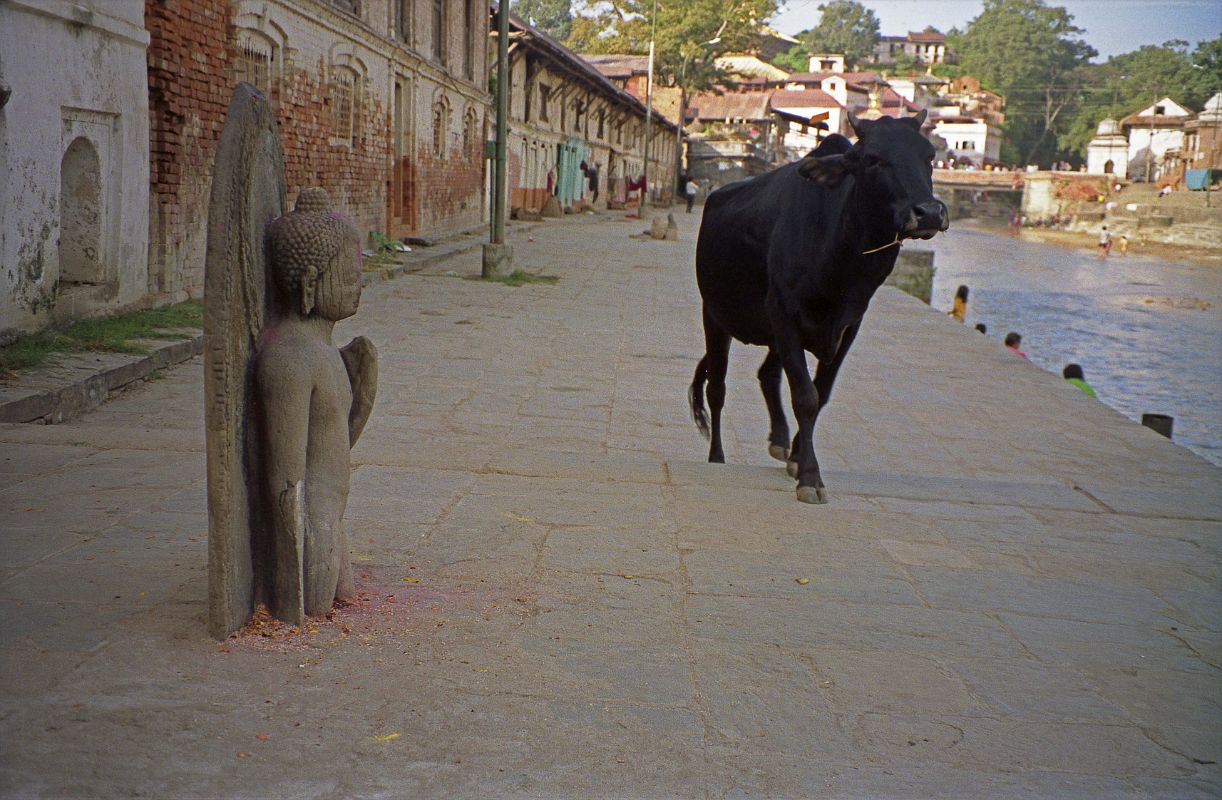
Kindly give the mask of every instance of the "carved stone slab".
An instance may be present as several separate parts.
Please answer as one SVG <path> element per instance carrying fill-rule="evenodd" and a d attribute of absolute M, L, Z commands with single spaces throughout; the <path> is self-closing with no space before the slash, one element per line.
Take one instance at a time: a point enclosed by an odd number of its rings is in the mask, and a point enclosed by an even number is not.
<path fill-rule="evenodd" d="M 209 632 L 222 639 L 248 622 L 256 601 L 255 576 L 266 552 L 263 524 L 253 517 L 261 504 L 251 500 L 258 487 L 247 477 L 260 475 L 250 365 L 253 352 L 270 313 L 275 311 L 266 267 L 265 230 L 268 223 L 285 212 L 286 189 L 283 157 L 275 119 L 268 102 L 254 87 L 241 82 L 233 95 L 217 150 L 210 200 L 205 272 L 204 321 L 205 403 L 209 529 Z"/>

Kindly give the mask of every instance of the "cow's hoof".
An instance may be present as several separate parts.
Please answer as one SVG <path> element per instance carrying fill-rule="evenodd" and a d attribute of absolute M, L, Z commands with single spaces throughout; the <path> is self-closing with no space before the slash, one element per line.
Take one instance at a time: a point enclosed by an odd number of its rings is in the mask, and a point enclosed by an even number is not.
<path fill-rule="evenodd" d="M 786 471 L 791 478 L 797 479 L 799 467 L 798 462 L 792 461 L 786 461 Z"/>
<path fill-rule="evenodd" d="M 801 502 L 811 504 L 827 504 L 827 496 L 825 487 L 800 486 L 797 489 L 797 499 Z"/>
<path fill-rule="evenodd" d="M 769 446 L 769 455 L 776 460 L 786 462 L 788 458 L 788 448 L 783 445 L 771 444 Z"/>

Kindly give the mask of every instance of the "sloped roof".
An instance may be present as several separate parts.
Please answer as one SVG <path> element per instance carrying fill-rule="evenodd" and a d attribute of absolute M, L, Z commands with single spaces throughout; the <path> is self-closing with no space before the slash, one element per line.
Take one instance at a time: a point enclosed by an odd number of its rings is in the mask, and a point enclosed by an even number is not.
<path fill-rule="evenodd" d="M 946 40 L 945 34 L 938 32 L 912 32 L 910 31 L 907 36 L 908 41 L 915 43 L 938 44 L 944 44 Z"/>
<path fill-rule="evenodd" d="M 884 87 L 880 95 L 880 103 L 883 109 L 896 108 L 907 111 L 918 112 L 922 107 L 899 95 L 891 86 Z"/>
<path fill-rule="evenodd" d="M 1192 112 L 1174 101 L 1169 97 L 1164 97 L 1146 107 L 1123 118 L 1120 123 L 1122 127 L 1129 127 L 1152 126 L 1156 128 L 1175 128 L 1182 127 L 1185 122 L 1193 117 Z M 1158 114 L 1148 113 L 1158 106 L 1162 106 L 1168 109 L 1168 113 Z"/>
<path fill-rule="evenodd" d="M 764 120 L 769 118 L 770 96 L 774 93 L 765 91 L 759 92 L 748 92 L 728 93 L 720 95 L 713 93 L 696 93 L 689 102 L 688 116 L 692 118 L 707 120 L 741 119 L 748 120 Z"/>
<path fill-rule="evenodd" d="M 842 108 L 841 104 L 834 98 L 822 90 L 814 89 L 807 89 L 803 90 L 777 90 L 772 93 L 770 101 L 771 107 L 776 109 L 809 108 Z"/>
<path fill-rule="evenodd" d="M 639 99 L 614 84 L 601 72 L 590 63 L 548 35 L 511 13 L 509 19 L 511 36 L 515 34 L 514 41 L 548 59 L 552 68 L 567 75 L 571 79 L 601 94 L 605 97 L 642 115 L 646 114 L 645 104 Z M 659 125 L 671 128 L 675 125 L 658 112 L 655 105 L 654 112 Z"/>
<path fill-rule="evenodd" d="M 643 55 L 625 54 L 580 54 L 581 58 L 605 76 L 611 78 L 627 78 L 634 74 L 645 74 L 648 70 L 648 57 Z"/>
<path fill-rule="evenodd" d="M 756 56 L 749 54 L 733 53 L 718 57 L 715 61 L 718 67 L 734 75 L 758 80 L 760 79 L 777 81 L 787 79 L 789 72 L 781 68 L 762 60 Z"/>

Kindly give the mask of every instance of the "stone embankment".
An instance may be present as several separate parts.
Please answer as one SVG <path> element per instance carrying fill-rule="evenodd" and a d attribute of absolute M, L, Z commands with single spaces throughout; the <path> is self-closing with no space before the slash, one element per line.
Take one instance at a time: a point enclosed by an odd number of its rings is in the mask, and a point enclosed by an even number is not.
<path fill-rule="evenodd" d="M 767 418 L 755 374 L 764 352 L 733 347 L 723 429 L 728 465 L 708 464 L 685 397 L 703 342 L 693 264 L 696 215 L 678 214 L 679 241 L 633 239 L 641 220 L 566 216 L 514 241 L 515 267 L 560 279 L 516 288 L 481 280 L 478 248 L 366 288 L 359 314 L 335 335 L 369 334 L 380 350 L 379 400 L 356 450 L 347 516 L 359 601 L 297 631 L 262 620 L 223 643 L 208 638 L 201 363 L 195 358 L 66 425 L 0 425 L 0 794 L 6 797 L 885 798 L 963 797 L 1210 798 L 1222 792 L 1219 682 L 1222 515 L 1219 469 L 890 286 L 878 292 L 816 437 L 831 503 L 800 505 L 783 466 L 767 457 Z"/>

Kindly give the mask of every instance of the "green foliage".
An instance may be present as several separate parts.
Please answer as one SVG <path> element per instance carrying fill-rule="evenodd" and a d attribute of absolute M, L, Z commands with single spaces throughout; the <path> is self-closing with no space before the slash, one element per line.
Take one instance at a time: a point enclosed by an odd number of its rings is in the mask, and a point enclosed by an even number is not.
<path fill-rule="evenodd" d="M 530 25 L 563 43 L 570 36 L 573 20 L 571 0 L 513 0 L 511 7 L 512 13 L 528 21 Z"/>
<path fill-rule="evenodd" d="M 526 272 L 519 270 L 515 270 L 507 275 L 494 276 L 486 279 L 479 276 L 470 276 L 474 280 L 484 280 L 503 284 L 512 287 L 518 287 L 528 284 L 556 284 L 560 277 Z"/>
<path fill-rule="evenodd" d="M 802 44 L 796 44 L 784 53 L 777 54 L 772 60 L 775 65 L 792 72 L 806 72 L 809 68 L 809 52 L 806 46 Z"/>
<path fill-rule="evenodd" d="M 872 53 L 879 36 L 879 22 L 874 12 L 854 0 L 831 0 L 818 7 L 821 12 L 820 21 L 811 31 L 798 35 L 813 53 L 844 54 L 847 67 L 854 68 L 867 61 Z"/>
<path fill-rule="evenodd" d="M 683 87 L 685 94 L 710 89 L 729 77 L 715 65 L 716 58 L 727 53 L 747 50 L 755 44 L 763 22 L 777 11 L 777 0 L 658 0 L 655 36 L 655 79 L 664 85 Z M 567 46 L 577 52 L 646 54 L 650 40 L 653 0 L 586 0 L 585 5 L 574 19 Z"/>
<path fill-rule="evenodd" d="M 70 352 L 89 351 L 133 353 L 147 352 L 147 347 L 134 340 L 143 339 L 181 339 L 183 334 L 169 329 L 196 328 L 202 327 L 203 309 L 199 303 L 183 303 L 177 305 L 108 317 L 83 320 L 60 330 L 48 330 L 18 336 L 13 342 L 0 348 L 0 375 L 37 366 L 54 354 Z"/>
<path fill-rule="evenodd" d="M 390 238 L 378 231 L 371 231 L 370 237 L 376 251 L 380 254 L 389 254 L 397 252 L 398 241 Z"/>
<path fill-rule="evenodd" d="M 1002 151 L 1002 161 L 1015 164 L 1046 163 L 1057 155 L 1057 135 L 1068 126 L 1062 116 L 1082 95 L 1089 77 L 1088 62 L 1097 52 L 1078 37 L 1082 30 L 1073 25 L 1073 17 L 1064 8 L 1047 6 L 1042 0 L 984 0 L 983 11 L 968 23 L 964 31 L 952 31 L 947 41 L 956 52 L 963 72 L 979 77 L 983 86 L 1005 97 L 1007 114 Z"/>
<path fill-rule="evenodd" d="M 1157 46 L 1143 46 L 1137 50 L 1110 58 L 1105 64 L 1087 66 L 1085 90 L 1073 109 L 1069 124 L 1059 133 L 1058 144 L 1063 152 L 1084 157 L 1086 146 L 1095 134 L 1099 123 L 1107 116 L 1118 120 L 1166 96 L 1194 111 L 1202 110 L 1205 102 L 1222 88 L 1222 61 L 1208 54 L 1222 52 L 1222 35 L 1213 40 L 1202 42 L 1190 54 L 1188 43 L 1176 40 Z"/>

